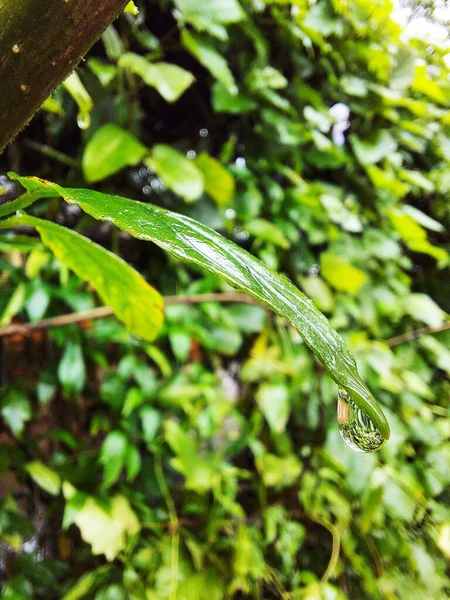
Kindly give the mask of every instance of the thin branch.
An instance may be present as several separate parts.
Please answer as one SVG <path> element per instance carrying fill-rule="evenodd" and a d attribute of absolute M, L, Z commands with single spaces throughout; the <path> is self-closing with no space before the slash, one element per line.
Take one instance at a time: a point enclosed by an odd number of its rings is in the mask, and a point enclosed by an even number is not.
<path fill-rule="evenodd" d="M 56 327 L 112 316 L 114 313 L 110 307 L 102 306 L 86 311 L 62 315 L 44 320 L 34 323 L 28 323 L 22 324 L 14 323 L 0 329 L 0 338 L 4 336 L 9 336 L 17 334 L 25 336 L 36 330 L 43 330 Z M 164 301 L 165 305 L 178 304 L 185 304 L 189 305 L 207 302 L 237 302 L 258 305 L 260 304 L 251 297 L 241 293 L 210 293 L 187 296 L 165 296 Z"/>
<path fill-rule="evenodd" d="M 438 326 L 428 326 L 399 335 L 386 340 L 385 339 L 385 343 L 390 347 L 414 340 L 421 336 L 429 334 L 435 334 L 450 329 L 450 321 L 448 321 Z"/>

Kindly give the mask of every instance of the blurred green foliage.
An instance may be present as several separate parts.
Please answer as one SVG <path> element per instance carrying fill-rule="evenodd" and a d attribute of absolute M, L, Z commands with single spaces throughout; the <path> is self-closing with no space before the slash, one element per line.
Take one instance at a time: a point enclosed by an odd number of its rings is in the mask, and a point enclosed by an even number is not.
<path fill-rule="evenodd" d="M 449 312 L 448 249 L 450 171 L 449 42 L 419 34 L 409 37 L 392 17 L 392 3 L 361 0 L 280 1 L 164 0 L 139 4 L 139 16 L 127 11 L 93 49 L 75 77 L 58 90 L 42 112 L 2 158 L 2 169 L 45 177 L 71 187 L 96 186 L 101 191 L 131 196 L 193 217 L 227 236 L 297 283 L 330 319 L 356 355 L 361 373 L 388 415 L 393 437 L 378 455 L 354 454 L 339 437 L 335 419 L 337 388 L 291 326 L 257 306 L 216 303 L 166 306 L 164 327 L 156 341 L 144 343 L 113 318 L 3 339 L 0 449 L 0 574 L 3 600 L 41 598 L 112 600 L 258 598 L 442 600 L 449 595 L 449 581 L 445 573 L 450 551 L 449 335 L 446 331 L 393 345 L 385 340 L 424 326 L 441 328 Z M 73 253 L 69 267 L 52 256 L 38 238 L 24 231 L 0 235 L 0 321 L 32 321 L 95 307 L 97 300 Z M 157 250 L 50 198 L 33 207 L 34 214 L 78 230 L 135 266 L 162 295 L 230 291 L 215 275 L 204 276 Z M 5 180 L 5 200 L 12 186 Z"/>

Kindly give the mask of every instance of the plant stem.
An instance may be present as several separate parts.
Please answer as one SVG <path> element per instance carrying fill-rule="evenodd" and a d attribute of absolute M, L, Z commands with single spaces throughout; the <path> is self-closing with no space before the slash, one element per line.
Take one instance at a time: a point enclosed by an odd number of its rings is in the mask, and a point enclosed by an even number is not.
<path fill-rule="evenodd" d="M 2 328 L 0 328 L 0 337 L 14 335 L 16 334 L 25 336 L 34 331 L 78 323 L 94 319 L 108 317 L 114 314 L 112 309 L 106 306 L 102 306 L 86 311 L 57 316 L 34 323 L 19 324 L 15 323 Z M 209 294 L 201 294 L 189 296 L 167 296 L 163 299 L 166 305 L 175 304 L 196 304 L 206 302 L 238 302 L 256 305 L 260 305 L 257 301 L 245 294 L 237 293 L 211 293 Z"/>

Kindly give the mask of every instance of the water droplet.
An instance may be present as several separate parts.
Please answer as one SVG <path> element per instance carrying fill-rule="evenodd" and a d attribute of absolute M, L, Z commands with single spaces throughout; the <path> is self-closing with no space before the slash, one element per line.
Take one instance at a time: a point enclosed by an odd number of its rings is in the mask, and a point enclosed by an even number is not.
<path fill-rule="evenodd" d="M 187 155 L 187 158 L 191 160 L 196 158 L 196 152 L 193 150 L 189 150 L 186 155 Z"/>
<path fill-rule="evenodd" d="M 341 436 L 347 445 L 355 451 L 364 452 L 373 452 L 381 448 L 387 440 L 381 433 L 373 422 L 354 402 L 343 388 L 339 388 L 337 411 L 337 418 L 339 429 Z"/>
<path fill-rule="evenodd" d="M 201 128 L 199 132 L 200 137 L 202 137 L 203 138 L 208 136 L 208 129 L 204 128 Z"/>
<path fill-rule="evenodd" d="M 238 169 L 244 169 L 246 166 L 246 161 L 244 157 L 239 157 L 235 160 L 235 164 Z"/>
<path fill-rule="evenodd" d="M 77 117 L 77 123 L 80 129 L 85 130 L 85 129 L 90 128 L 89 127 L 91 123 L 91 119 L 89 113 L 80 113 Z"/>

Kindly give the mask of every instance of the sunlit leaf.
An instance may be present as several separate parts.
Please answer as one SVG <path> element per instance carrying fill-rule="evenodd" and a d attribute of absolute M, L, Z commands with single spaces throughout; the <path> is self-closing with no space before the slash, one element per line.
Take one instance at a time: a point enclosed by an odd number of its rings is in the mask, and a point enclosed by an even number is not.
<path fill-rule="evenodd" d="M 58 495 L 61 488 L 61 480 L 58 474 L 40 461 L 33 461 L 26 464 L 25 469 L 33 480 L 43 489 L 51 495 Z"/>
<path fill-rule="evenodd" d="M 324 278 L 336 289 L 341 291 L 348 292 L 353 295 L 357 294 L 368 279 L 366 274 L 343 258 L 329 253 L 325 253 L 320 256 L 321 272 Z"/>
<path fill-rule="evenodd" d="M 148 340 L 154 339 L 162 324 L 163 317 L 162 313 L 163 303 L 161 296 L 131 267 L 117 256 L 79 234 L 56 224 L 27 215 L 21 215 L 8 221 L 20 225 L 30 225 L 37 228 L 45 245 L 49 247 L 58 259 L 75 272 L 78 276 L 91 284 L 105 303 L 113 308 L 116 315 L 132 333 Z"/>

